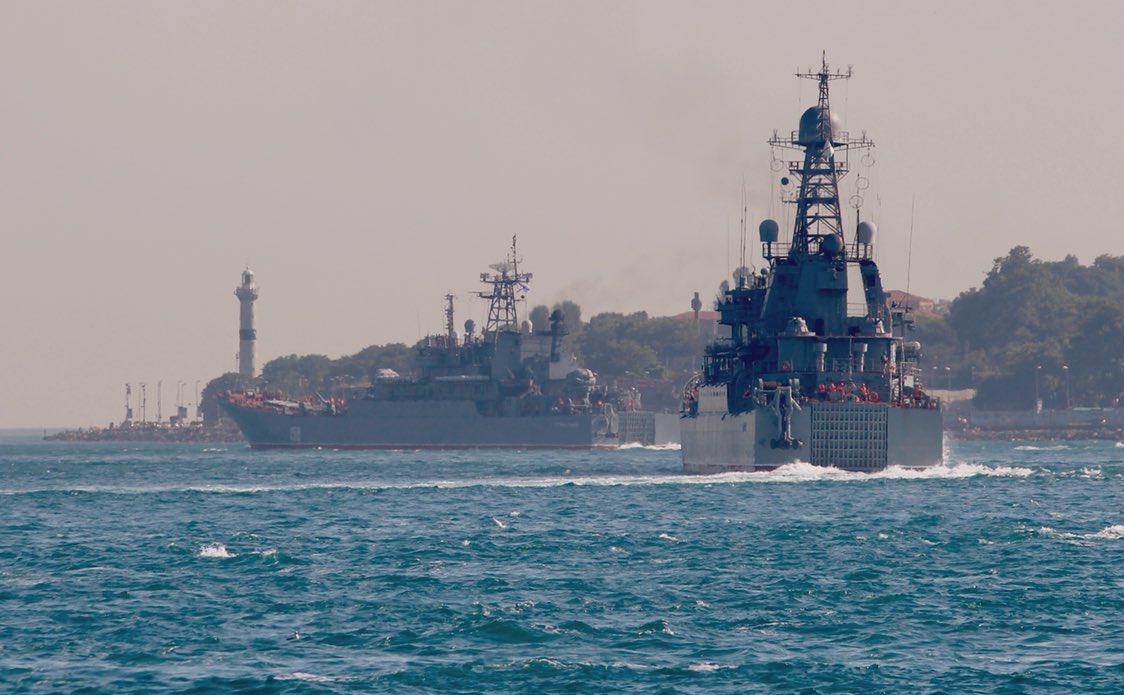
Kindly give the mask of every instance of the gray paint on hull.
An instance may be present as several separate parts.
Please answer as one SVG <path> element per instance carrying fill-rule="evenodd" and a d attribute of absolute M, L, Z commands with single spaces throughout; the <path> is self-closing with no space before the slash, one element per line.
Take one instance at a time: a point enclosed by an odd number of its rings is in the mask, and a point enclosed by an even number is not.
<path fill-rule="evenodd" d="M 761 408 L 745 413 L 708 412 L 681 418 L 682 450 L 685 470 L 690 473 L 718 473 L 722 472 L 771 470 L 783 465 L 798 462 L 812 462 L 812 409 L 819 404 L 809 403 L 792 417 L 792 437 L 802 443 L 798 448 L 776 448 L 772 441 L 777 438 L 777 417 L 771 409 Z M 913 409 L 894 407 L 888 405 L 863 404 L 854 408 L 886 408 L 886 464 L 917 468 L 939 465 L 943 458 L 943 431 L 941 413 L 935 409 Z M 871 468 L 855 468 L 844 463 L 828 461 L 826 465 L 833 465 L 844 470 L 861 470 L 870 472 Z"/>
<path fill-rule="evenodd" d="M 508 416 L 481 416 L 470 403 L 447 401 L 426 403 L 424 409 L 409 403 L 395 403 L 393 408 L 384 403 L 355 402 L 346 413 L 338 415 L 287 415 L 263 409 L 224 404 L 225 409 L 241 430 L 253 448 L 315 448 L 363 449 L 436 448 L 587 448 L 616 446 L 616 439 L 594 435 L 595 415 Z"/>

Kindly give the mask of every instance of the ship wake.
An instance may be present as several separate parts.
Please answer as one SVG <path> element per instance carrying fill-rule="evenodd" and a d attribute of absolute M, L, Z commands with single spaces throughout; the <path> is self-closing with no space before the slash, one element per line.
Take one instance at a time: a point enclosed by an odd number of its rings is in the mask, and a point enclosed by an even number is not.
<path fill-rule="evenodd" d="M 58 493 L 62 494 L 89 493 L 128 495 L 175 493 L 242 494 L 284 493 L 331 490 L 367 490 L 372 491 L 418 489 L 517 488 L 546 488 L 572 486 L 600 487 L 678 485 L 724 485 L 766 483 L 846 482 L 857 483 L 890 480 L 947 480 L 980 477 L 1026 477 L 1042 471 L 1018 466 L 989 466 L 972 463 L 947 464 L 921 469 L 891 466 L 881 472 L 869 473 L 853 472 L 801 462 L 781 466 L 771 471 L 722 473 L 710 475 L 690 475 L 679 473 L 643 475 L 630 474 L 566 475 L 415 480 L 411 481 L 325 481 L 296 484 L 256 485 L 219 485 L 128 487 L 94 486 L 68 489 L 0 490 L 0 495 Z M 221 556 L 221 551 L 216 548 L 203 550 L 203 556 Z"/>

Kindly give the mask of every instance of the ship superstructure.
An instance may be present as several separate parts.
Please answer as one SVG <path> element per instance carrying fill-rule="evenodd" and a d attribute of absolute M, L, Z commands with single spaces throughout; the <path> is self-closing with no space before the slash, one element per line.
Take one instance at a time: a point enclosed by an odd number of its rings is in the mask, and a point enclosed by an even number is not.
<path fill-rule="evenodd" d="M 508 257 L 479 276 L 486 289 L 476 294 L 489 302 L 484 331 L 477 332 L 474 320 L 465 320 L 463 336 L 456 331 L 454 296 L 446 295 L 445 332 L 425 338 L 417 347 L 415 376 L 402 376 L 386 369 L 374 378 L 372 386 L 342 399 L 325 399 L 314 396 L 293 400 L 253 392 L 230 394 L 223 406 L 254 448 L 307 447 L 344 448 L 450 448 L 469 447 L 568 448 L 612 448 L 631 441 L 649 445 L 678 437 L 673 417 L 642 411 L 637 391 L 617 392 L 597 383 L 596 376 L 562 348 L 566 319 L 559 310 L 550 315 L 550 327 L 534 330 L 528 321 L 519 321 L 519 306 L 533 275 L 521 271 L 514 237 Z"/>
<path fill-rule="evenodd" d="M 919 366 L 920 344 L 904 339 L 909 319 L 905 309 L 889 308 L 873 253 L 875 226 L 857 219 L 848 243 L 839 196 L 839 182 L 849 171 L 849 153 L 874 147 L 865 134 L 856 138 L 844 131 L 829 106 L 829 84 L 852 74 L 830 70 L 825 59 L 820 70 L 797 75 L 818 82 L 818 102 L 803 113 L 797 130 L 783 137 L 775 132 L 769 143 L 777 150 L 796 152 L 803 156 L 787 162 L 788 174 L 796 179 L 795 192 L 785 200 L 796 208 L 790 241 L 779 241 L 779 225 L 769 218 L 758 226 L 766 267 L 759 272 L 738 274 L 737 283 L 718 300 L 719 322 L 730 334 L 706 347 L 701 373 L 686 386 L 681 423 L 685 470 L 698 473 L 769 469 L 796 461 L 860 471 L 877 471 L 894 464 L 918 468 L 938 464 L 942 456 L 942 423 L 939 402 L 924 390 Z"/>

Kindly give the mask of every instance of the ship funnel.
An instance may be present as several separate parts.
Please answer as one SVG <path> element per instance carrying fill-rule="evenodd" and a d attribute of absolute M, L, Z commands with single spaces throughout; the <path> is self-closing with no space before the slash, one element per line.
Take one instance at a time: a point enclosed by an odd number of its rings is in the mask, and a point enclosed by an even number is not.
<path fill-rule="evenodd" d="M 761 243 L 773 243 L 777 241 L 779 232 L 779 225 L 775 220 L 767 219 L 760 223 L 759 228 L 759 235 Z"/>
<path fill-rule="evenodd" d="M 872 223 L 864 221 L 858 224 L 856 232 L 857 239 L 859 243 L 868 246 L 873 244 L 875 240 L 877 230 L 876 226 Z"/>

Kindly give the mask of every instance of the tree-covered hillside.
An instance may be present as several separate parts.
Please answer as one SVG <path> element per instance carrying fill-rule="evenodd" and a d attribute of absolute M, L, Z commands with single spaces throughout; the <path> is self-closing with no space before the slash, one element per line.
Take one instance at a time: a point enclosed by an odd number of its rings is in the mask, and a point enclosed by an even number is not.
<path fill-rule="evenodd" d="M 1062 408 L 1068 405 L 1116 406 L 1124 388 L 1124 257 L 1100 256 L 1089 266 L 1083 266 L 1072 255 L 1057 263 L 1035 259 L 1028 248 L 1021 245 L 995 261 L 982 286 L 964 292 L 952 302 L 948 321 L 957 339 L 959 366 L 968 370 L 978 391 L 976 405 L 988 409 L 1033 409 L 1036 391 L 1047 408 Z"/>

